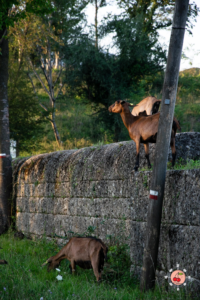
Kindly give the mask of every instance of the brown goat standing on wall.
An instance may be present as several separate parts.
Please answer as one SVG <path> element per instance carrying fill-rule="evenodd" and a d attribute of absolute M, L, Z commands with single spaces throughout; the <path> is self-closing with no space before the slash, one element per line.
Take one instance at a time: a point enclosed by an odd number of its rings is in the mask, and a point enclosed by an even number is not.
<path fill-rule="evenodd" d="M 101 272 L 103 269 L 104 261 L 107 257 L 107 253 L 108 249 L 104 243 L 99 239 L 92 237 L 72 237 L 69 241 L 56 255 L 49 258 L 42 266 L 48 264 L 48 271 L 55 268 L 59 266 L 61 260 L 66 259 L 70 260 L 70 268 L 73 274 L 74 274 L 76 266 L 77 265 L 84 269 L 89 269 L 93 268 L 94 273 L 98 282 L 101 280 Z"/>
<path fill-rule="evenodd" d="M 109 107 L 109 112 L 116 113 L 120 113 L 123 122 L 128 131 L 131 138 L 136 144 L 136 161 L 134 169 L 137 171 L 139 166 L 139 159 L 140 143 L 144 143 L 145 155 L 148 163 L 148 167 L 151 168 L 151 164 L 149 158 L 149 143 L 156 143 L 160 113 L 155 114 L 150 116 L 133 116 L 129 109 L 130 104 L 125 101 L 119 100 Z M 175 136 L 177 128 L 176 118 L 173 122 L 172 128 L 171 139 L 170 144 L 172 152 L 172 167 L 175 163 L 176 154 L 175 143 Z"/>
<path fill-rule="evenodd" d="M 146 111 L 147 116 L 148 115 L 151 115 L 156 113 L 158 112 L 161 101 L 162 100 L 159 100 L 155 97 L 150 96 L 148 97 L 147 97 L 141 101 L 135 106 L 134 107 L 131 113 L 131 114 L 135 116 L 139 116 L 141 112 Z"/>

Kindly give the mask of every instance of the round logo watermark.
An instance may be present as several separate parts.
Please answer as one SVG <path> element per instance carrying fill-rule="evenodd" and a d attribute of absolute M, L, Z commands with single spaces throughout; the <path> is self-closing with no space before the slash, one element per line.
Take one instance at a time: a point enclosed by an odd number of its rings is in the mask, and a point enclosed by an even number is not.
<path fill-rule="evenodd" d="M 186 276 L 186 269 L 181 270 L 180 268 L 179 270 L 179 264 L 177 264 L 177 268 L 176 270 L 170 269 L 169 272 L 170 274 L 168 276 L 164 276 L 166 280 L 167 279 L 168 279 L 169 285 L 173 287 L 173 286 L 177 288 L 177 291 L 179 291 L 179 286 L 186 286 L 186 279 L 190 279 L 191 278 L 190 276 Z"/>
<path fill-rule="evenodd" d="M 186 278 L 185 273 L 181 270 L 176 270 L 172 272 L 171 275 L 171 282 L 176 285 L 179 286 L 185 283 Z"/>

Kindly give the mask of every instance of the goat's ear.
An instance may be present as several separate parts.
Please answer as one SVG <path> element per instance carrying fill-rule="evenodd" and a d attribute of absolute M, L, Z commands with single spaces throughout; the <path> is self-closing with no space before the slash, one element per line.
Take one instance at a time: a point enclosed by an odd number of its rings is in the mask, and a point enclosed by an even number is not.
<path fill-rule="evenodd" d="M 122 104 L 126 103 L 126 101 L 122 100 L 119 102 Z"/>

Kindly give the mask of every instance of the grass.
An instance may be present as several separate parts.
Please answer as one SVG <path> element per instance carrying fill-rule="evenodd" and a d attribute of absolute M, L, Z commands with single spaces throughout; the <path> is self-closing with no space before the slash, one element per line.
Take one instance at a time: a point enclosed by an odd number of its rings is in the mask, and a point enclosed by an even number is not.
<path fill-rule="evenodd" d="M 200 167 L 200 160 L 196 160 L 188 159 L 186 162 L 180 158 L 180 159 L 175 162 L 175 166 L 173 168 L 171 162 L 168 162 L 167 165 L 167 170 L 182 170 L 199 169 Z M 140 169 L 140 171 L 152 171 L 153 169 L 153 163 L 152 166 L 150 169 L 146 166 Z"/>
<path fill-rule="evenodd" d="M 186 161 L 186 163 L 183 162 L 182 159 L 179 159 L 175 164 L 174 169 L 177 170 L 183 170 L 198 169 L 200 168 L 200 160 L 193 160 L 191 159 Z"/>
<path fill-rule="evenodd" d="M 177 299 L 190 300 L 190 296 L 185 294 L 183 290 L 178 292 L 175 290 L 168 292 L 157 286 L 153 292 L 143 293 L 140 292 L 138 283 L 135 279 L 130 277 L 129 270 L 124 269 L 126 281 L 122 280 L 123 276 L 117 279 L 112 277 L 106 276 L 106 269 L 104 273 L 104 279 L 101 284 L 97 284 L 92 270 L 83 270 L 78 268 L 76 275 L 72 276 L 69 272 L 68 263 L 62 261 L 59 272 L 55 270 L 48 273 L 46 267 L 41 267 L 47 258 L 55 254 L 60 248 L 53 242 L 48 242 L 44 239 L 35 241 L 26 239 L 21 240 L 15 239 L 12 232 L 0 236 L 0 245 L 2 249 L 0 251 L 0 258 L 7 261 L 9 265 L 0 265 L 0 272 L 1 276 L 0 285 L 0 299 L 25 299 L 29 300 L 64 299 L 88 299 L 129 300 L 135 299 L 146 300 L 150 299 L 160 300 L 169 299 L 173 300 Z M 59 281 L 56 279 L 57 275 L 61 275 L 63 280 Z M 124 267 L 120 264 L 121 269 Z M 112 252 L 115 247 L 112 247 Z"/>

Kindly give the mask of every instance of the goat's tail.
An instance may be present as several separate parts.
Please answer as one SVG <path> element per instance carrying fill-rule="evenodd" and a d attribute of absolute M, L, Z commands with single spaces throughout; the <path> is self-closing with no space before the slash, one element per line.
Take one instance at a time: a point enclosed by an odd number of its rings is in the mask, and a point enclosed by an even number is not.
<path fill-rule="evenodd" d="M 108 248 L 106 247 L 101 247 L 101 248 L 99 252 L 99 265 L 98 267 L 100 273 L 103 269 L 104 263 L 106 260 L 107 262 L 107 254 Z"/>
<path fill-rule="evenodd" d="M 175 130 L 175 133 L 177 130 L 181 131 L 181 128 L 179 120 L 175 119 L 177 118 L 175 116 L 173 119 L 173 126 Z"/>

